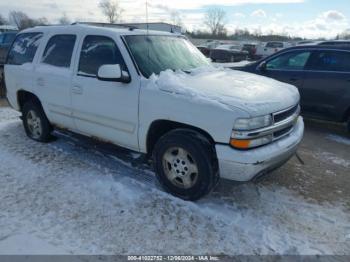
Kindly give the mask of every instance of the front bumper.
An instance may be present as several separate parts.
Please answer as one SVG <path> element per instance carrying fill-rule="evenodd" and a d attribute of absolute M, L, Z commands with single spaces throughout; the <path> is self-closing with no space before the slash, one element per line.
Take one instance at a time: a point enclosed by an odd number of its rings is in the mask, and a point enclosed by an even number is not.
<path fill-rule="evenodd" d="M 216 145 L 216 150 L 218 159 L 221 178 L 237 181 L 251 181 L 254 177 L 262 175 L 271 171 L 281 166 L 289 160 L 296 152 L 299 145 L 302 140 L 304 132 L 304 124 L 303 120 L 300 116 L 293 131 L 287 136 L 271 144 L 255 149 L 244 151 L 234 149 L 227 145 Z"/>

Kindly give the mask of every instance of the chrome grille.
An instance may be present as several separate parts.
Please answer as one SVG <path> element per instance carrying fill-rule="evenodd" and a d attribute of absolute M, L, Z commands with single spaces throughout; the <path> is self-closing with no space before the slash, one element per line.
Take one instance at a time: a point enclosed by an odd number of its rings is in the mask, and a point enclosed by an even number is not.
<path fill-rule="evenodd" d="M 278 123 L 283 121 L 288 118 L 294 115 L 299 109 L 299 104 L 295 106 L 284 111 L 273 114 L 273 117 L 274 123 Z"/>

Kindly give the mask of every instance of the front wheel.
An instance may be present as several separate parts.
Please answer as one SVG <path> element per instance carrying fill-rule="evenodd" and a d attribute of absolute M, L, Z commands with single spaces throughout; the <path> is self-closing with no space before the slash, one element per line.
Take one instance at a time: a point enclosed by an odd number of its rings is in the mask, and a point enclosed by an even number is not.
<path fill-rule="evenodd" d="M 49 142 L 51 135 L 52 128 L 43 110 L 39 104 L 32 101 L 28 101 L 23 107 L 22 113 L 23 123 L 27 136 L 32 139 L 36 141 L 43 142 Z"/>
<path fill-rule="evenodd" d="M 199 199 L 211 192 L 218 180 L 218 171 L 215 162 L 214 152 L 210 143 L 205 137 L 198 133 L 191 131 L 178 129 L 170 132 L 161 138 L 156 145 L 153 154 L 154 166 L 158 180 L 165 190 L 175 196 L 187 200 L 194 201 Z"/>

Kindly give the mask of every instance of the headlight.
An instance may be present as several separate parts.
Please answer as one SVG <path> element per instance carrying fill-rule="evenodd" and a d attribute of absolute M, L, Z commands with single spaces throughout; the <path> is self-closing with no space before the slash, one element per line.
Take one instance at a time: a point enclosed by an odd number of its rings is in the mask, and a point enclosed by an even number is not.
<path fill-rule="evenodd" d="M 232 129 L 239 131 L 248 131 L 257 129 L 265 127 L 272 125 L 272 117 L 271 115 L 267 115 L 267 116 L 251 118 L 245 118 L 237 119 L 234 125 L 234 128 Z"/>

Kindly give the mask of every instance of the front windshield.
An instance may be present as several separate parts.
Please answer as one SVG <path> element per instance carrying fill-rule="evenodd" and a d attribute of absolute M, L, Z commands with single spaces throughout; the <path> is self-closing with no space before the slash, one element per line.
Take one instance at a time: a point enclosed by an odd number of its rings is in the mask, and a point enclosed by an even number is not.
<path fill-rule="evenodd" d="M 157 74 L 168 69 L 175 70 L 189 71 L 196 68 L 210 65 L 210 63 L 204 55 L 186 39 L 180 36 L 151 36 L 137 35 L 135 36 L 126 36 L 125 39 L 134 58 L 140 70 L 144 76 L 148 78 L 153 74 Z"/>

